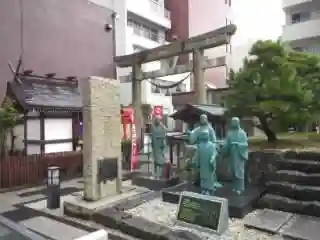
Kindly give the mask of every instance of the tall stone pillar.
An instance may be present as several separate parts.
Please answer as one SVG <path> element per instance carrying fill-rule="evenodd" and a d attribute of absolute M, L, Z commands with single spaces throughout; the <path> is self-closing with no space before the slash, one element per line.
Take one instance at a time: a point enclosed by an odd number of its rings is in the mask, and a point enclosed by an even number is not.
<path fill-rule="evenodd" d="M 100 200 L 101 198 L 119 193 L 121 190 L 122 169 L 121 160 L 121 137 L 120 95 L 119 82 L 112 79 L 107 79 L 96 77 L 90 77 L 87 81 L 83 81 L 82 89 L 83 103 L 83 122 L 84 128 L 83 137 L 84 185 L 84 199 L 90 201 Z M 109 177 L 107 181 L 105 178 L 105 170 L 102 177 L 100 169 L 104 166 L 104 170 L 110 166 L 115 166 L 115 162 L 117 165 L 117 170 L 115 167 L 113 174 L 116 178 Z"/>
<path fill-rule="evenodd" d="M 135 63 L 132 67 L 132 104 L 135 111 L 136 124 L 137 138 L 141 141 L 142 124 L 143 120 L 141 105 L 142 105 L 142 84 L 141 80 L 137 80 L 137 79 L 141 79 L 140 76 L 142 75 L 142 71 L 141 64 L 139 63 Z"/>
<path fill-rule="evenodd" d="M 194 50 L 193 53 L 193 74 L 194 80 L 193 78 L 194 84 L 194 88 L 195 94 L 196 104 L 206 104 L 206 92 L 204 76 L 204 70 L 201 65 L 201 63 L 204 57 L 204 51 L 202 50 Z"/>

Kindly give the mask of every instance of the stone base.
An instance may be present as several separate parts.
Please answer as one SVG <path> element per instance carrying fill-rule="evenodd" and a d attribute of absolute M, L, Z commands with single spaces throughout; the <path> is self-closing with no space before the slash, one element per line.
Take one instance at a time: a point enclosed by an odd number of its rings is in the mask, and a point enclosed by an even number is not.
<path fill-rule="evenodd" d="M 63 211 L 65 215 L 72 217 L 80 218 L 86 220 L 91 220 L 94 213 L 111 205 L 115 204 L 128 198 L 148 192 L 148 190 L 146 189 L 131 187 L 123 187 L 123 192 L 119 194 L 116 194 L 112 196 L 103 198 L 103 199 L 96 201 L 85 201 L 83 198 L 83 194 L 75 195 L 71 195 L 67 196 L 63 203 Z"/>
<path fill-rule="evenodd" d="M 242 218 L 247 214 L 253 210 L 258 202 L 261 196 L 266 190 L 264 187 L 250 186 L 250 185 L 246 187 L 246 192 L 240 196 L 232 192 L 231 183 L 221 183 L 225 186 L 217 190 L 215 196 L 228 199 L 229 209 L 229 217 Z M 169 190 L 164 190 L 162 193 L 162 201 L 178 204 L 181 191 L 189 191 L 191 192 L 200 193 L 200 188 L 187 183 L 179 185 L 177 188 L 172 188 Z"/>
<path fill-rule="evenodd" d="M 179 177 L 177 176 L 172 176 L 171 178 L 167 179 L 157 179 L 151 176 L 139 175 L 132 178 L 132 184 L 138 186 L 147 188 L 151 190 L 157 191 L 162 189 L 171 187 L 177 185 L 179 182 Z"/>

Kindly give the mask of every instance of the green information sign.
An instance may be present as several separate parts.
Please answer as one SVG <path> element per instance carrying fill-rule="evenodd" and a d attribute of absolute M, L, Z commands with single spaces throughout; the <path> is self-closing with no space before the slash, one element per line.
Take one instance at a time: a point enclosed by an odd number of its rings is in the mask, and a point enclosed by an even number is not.
<path fill-rule="evenodd" d="M 177 218 L 178 222 L 209 229 L 215 232 L 220 232 L 228 227 L 228 209 L 227 200 L 211 196 L 207 196 L 199 194 L 193 193 L 187 194 L 185 191 L 181 196 L 177 214 Z"/>

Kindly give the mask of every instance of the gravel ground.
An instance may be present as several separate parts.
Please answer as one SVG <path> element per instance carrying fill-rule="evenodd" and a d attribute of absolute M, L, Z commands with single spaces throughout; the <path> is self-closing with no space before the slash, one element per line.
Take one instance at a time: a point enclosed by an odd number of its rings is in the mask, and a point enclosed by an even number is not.
<path fill-rule="evenodd" d="M 270 234 L 256 230 L 244 228 L 242 219 L 229 219 L 229 229 L 221 236 L 213 234 L 209 234 L 193 229 L 191 230 L 190 228 L 186 229 L 175 225 L 174 221 L 177 207 L 177 205 L 164 202 L 159 198 L 141 205 L 128 211 L 130 213 L 137 216 L 142 216 L 150 221 L 170 227 L 175 230 L 188 230 L 205 240 L 284 240 L 281 236 L 270 235 Z"/>

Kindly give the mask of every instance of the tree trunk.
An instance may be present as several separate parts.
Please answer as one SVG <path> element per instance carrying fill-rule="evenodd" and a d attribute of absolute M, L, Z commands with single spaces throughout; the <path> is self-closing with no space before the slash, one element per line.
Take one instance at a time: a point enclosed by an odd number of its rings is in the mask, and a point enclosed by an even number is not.
<path fill-rule="evenodd" d="M 261 129 L 265 134 L 267 137 L 267 141 L 270 142 L 275 142 L 277 139 L 276 133 L 270 129 L 269 125 L 268 124 L 267 119 L 263 117 L 259 117 L 259 120 L 261 125 Z"/>

